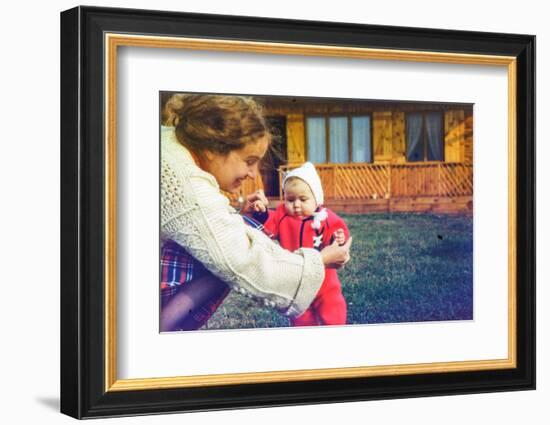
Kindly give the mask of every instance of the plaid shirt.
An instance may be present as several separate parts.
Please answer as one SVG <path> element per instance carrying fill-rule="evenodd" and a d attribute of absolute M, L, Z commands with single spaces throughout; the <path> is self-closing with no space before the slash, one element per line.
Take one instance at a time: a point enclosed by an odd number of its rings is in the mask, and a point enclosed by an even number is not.
<path fill-rule="evenodd" d="M 194 259 L 185 249 L 175 242 L 171 240 L 167 240 L 162 246 L 160 263 L 161 269 L 161 277 L 160 286 L 163 291 L 176 287 L 197 278 L 203 277 L 207 272 L 202 263 Z"/>
<path fill-rule="evenodd" d="M 160 276 L 161 306 L 163 306 L 177 293 L 179 288 L 186 283 L 205 276 L 210 273 L 201 262 L 198 261 L 181 246 L 172 240 L 168 240 L 163 243 L 161 250 L 160 267 Z M 225 290 L 215 294 L 202 306 L 194 311 L 193 317 L 197 324 L 197 328 L 201 327 L 213 314 L 228 294 L 229 292 L 229 286 Z M 262 231 L 264 230 L 264 226 L 257 221 L 247 216 L 243 216 L 244 222 L 250 226 Z"/>

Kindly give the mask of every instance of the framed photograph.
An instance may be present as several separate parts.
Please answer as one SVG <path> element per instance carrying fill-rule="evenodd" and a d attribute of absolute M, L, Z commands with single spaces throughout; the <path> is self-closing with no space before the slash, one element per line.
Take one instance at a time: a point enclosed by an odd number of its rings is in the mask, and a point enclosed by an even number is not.
<path fill-rule="evenodd" d="M 535 70 L 535 36 L 119 9 L 78 7 L 61 13 L 61 190 L 62 194 L 61 369 L 61 413 L 80 418 L 535 389 Z"/>

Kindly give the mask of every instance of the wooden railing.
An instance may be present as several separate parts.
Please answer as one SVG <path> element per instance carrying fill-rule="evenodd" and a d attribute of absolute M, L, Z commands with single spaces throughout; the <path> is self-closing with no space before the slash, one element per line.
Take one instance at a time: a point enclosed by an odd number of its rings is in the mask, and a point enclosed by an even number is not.
<path fill-rule="evenodd" d="M 471 196 L 473 192 L 473 169 L 471 164 L 457 163 L 425 162 L 421 163 L 387 164 L 367 164 L 363 163 L 339 164 L 316 164 L 316 168 L 321 179 L 326 199 L 344 200 L 349 199 L 385 199 L 401 197 L 431 196 L 446 197 Z M 297 166 L 290 164 L 279 168 L 279 176 L 281 180 L 284 172 Z"/>

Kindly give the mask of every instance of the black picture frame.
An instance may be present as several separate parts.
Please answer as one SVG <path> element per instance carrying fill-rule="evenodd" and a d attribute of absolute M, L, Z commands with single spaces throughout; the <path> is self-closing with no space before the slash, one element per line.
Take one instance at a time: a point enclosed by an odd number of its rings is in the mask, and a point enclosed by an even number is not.
<path fill-rule="evenodd" d="M 535 37 L 530 35 L 490 33 L 380 26 L 123 9 L 76 7 L 61 14 L 61 412 L 76 418 L 85 418 L 268 406 L 305 404 L 535 389 Z M 379 376 L 178 388 L 106 391 L 106 379 L 105 272 L 105 150 L 103 142 L 105 127 L 105 33 L 135 34 L 328 46 L 383 49 L 390 50 L 511 56 L 516 58 L 516 195 L 517 215 L 516 273 L 517 283 L 516 324 L 516 367 L 508 369 Z"/>

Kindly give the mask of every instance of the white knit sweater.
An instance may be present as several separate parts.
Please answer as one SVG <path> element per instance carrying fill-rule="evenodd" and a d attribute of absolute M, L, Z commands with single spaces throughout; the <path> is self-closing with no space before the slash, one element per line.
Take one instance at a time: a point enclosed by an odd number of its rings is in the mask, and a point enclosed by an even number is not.
<path fill-rule="evenodd" d="M 320 254 L 316 250 L 304 248 L 292 253 L 283 249 L 261 232 L 246 225 L 240 215 L 230 206 L 227 198 L 222 194 L 214 177 L 198 167 L 187 149 L 177 142 L 173 128 L 166 127 L 162 128 L 161 147 L 161 238 L 175 240 L 208 269 L 235 290 L 252 298 L 262 300 L 264 304 L 292 317 L 302 314 L 316 296 L 324 278 L 324 268 Z"/>

